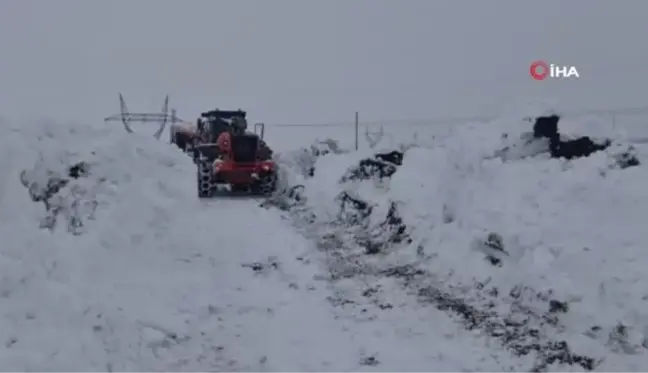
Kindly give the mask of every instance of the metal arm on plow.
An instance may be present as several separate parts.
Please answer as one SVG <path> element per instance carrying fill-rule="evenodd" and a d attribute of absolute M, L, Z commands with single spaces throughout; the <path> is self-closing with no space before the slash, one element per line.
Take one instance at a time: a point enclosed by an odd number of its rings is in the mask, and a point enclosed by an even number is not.
<path fill-rule="evenodd" d="M 265 124 L 263 123 L 255 123 L 254 128 L 254 132 L 259 135 L 262 140 L 264 137 Z"/>
<path fill-rule="evenodd" d="M 104 118 L 105 123 L 110 122 L 120 121 L 123 123 L 125 130 L 129 133 L 135 132 L 130 125 L 130 123 L 159 123 L 159 128 L 154 132 L 153 136 L 157 139 L 160 139 L 169 120 L 173 123 L 184 121 L 176 116 L 175 110 L 171 110 L 173 114 L 169 115 L 169 96 L 166 95 L 161 113 L 131 113 L 128 109 L 121 92 L 119 95 L 120 109 L 120 113 Z"/>
<path fill-rule="evenodd" d="M 119 94 L 120 108 L 120 113 L 121 119 L 127 132 L 132 133 L 132 129 L 129 124 L 132 118 L 130 115 L 124 99 L 121 93 Z"/>

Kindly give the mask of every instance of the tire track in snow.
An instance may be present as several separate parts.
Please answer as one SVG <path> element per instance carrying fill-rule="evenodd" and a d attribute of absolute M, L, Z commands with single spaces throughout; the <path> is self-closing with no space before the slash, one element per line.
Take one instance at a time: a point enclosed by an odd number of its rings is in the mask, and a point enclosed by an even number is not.
<path fill-rule="evenodd" d="M 577 353 L 565 340 L 553 339 L 565 328 L 560 322 L 560 313 L 568 311 L 566 304 L 553 298 L 551 292 L 542 293 L 523 286 L 515 286 L 506 294 L 500 294 L 501 290 L 486 283 L 476 283 L 464 285 L 453 285 L 446 279 L 442 279 L 423 268 L 426 260 L 431 260 L 421 255 L 419 263 L 390 267 L 380 263 L 379 259 L 373 258 L 354 242 L 358 236 L 368 236 L 372 227 L 355 222 L 350 228 L 348 222 L 335 220 L 322 222 L 318 220 L 315 209 L 304 200 L 296 204 L 281 202 L 276 206 L 283 207 L 297 229 L 316 243 L 322 253 L 329 272 L 328 280 L 347 289 L 334 299 L 335 306 L 359 308 L 365 313 L 367 301 L 376 309 L 387 312 L 394 308 L 389 292 L 403 292 L 421 304 L 427 304 L 457 320 L 469 331 L 477 331 L 499 342 L 513 356 L 520 358 L 519 362 L 511 364 L 515 370 L 526 369 L 533 371 L 545 371 L 556 364 L 566 366 L 572 365 L 590 372 L 600 363 L 595 358 Z M 543 312 L 528 304 L 533 302 L 543 304 L 547 308 Z M 385 285 L 385 278 L 393 279 L 397 284 Z M 501 309 L 503 297 L 509 305 L 509 309 Z M 525 363 L 527 355 L 534 361 L 529 364 Z M 362 208 L 367 203 L 357 203 L 356 207 Z M 349 279 L 354 284 L 348 285 Z M 364 216 L 361 211 L 357 215 Z"/>

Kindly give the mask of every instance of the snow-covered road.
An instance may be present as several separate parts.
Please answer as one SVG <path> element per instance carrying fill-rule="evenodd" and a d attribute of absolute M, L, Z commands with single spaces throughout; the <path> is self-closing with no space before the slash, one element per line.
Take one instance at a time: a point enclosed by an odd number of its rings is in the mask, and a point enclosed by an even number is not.
<path fill-rule="evenodd" d="M 294 232 L 278 215 L 258 207 L 258 202 L 242 199 L 222 199 L 205 203 L 195 198 L 194 168 L 188 157 L 153 139 L 117 133 L 89 133 L 85 136 L 66 131 L 52 139 L 23 139 L 25 159 L 14 157 L 3 165 L 3 197 L 0 232 L 4 242 L 0 258 L 2 300 L 0 326 L 5 344 L 0 353 L 3 370 L 115 370 L 126 371 L 165 370 L 322 370 L 328 366 L 351 369 L 359 363 L 352 336 L 336 323 L 323 295 L 326 286 L 313 281 L 313 269 L 297 259 L 309 243 Z M 61 167 L 60 158 L 90 156 L 92 165 L 89 178 L 77 181 L 63 191 L 69 198 L 77 193 L 83 201 L 98 200 L 98 208 L 84 218 L 83 232 L 77 236 L 69 234 L 61 217 L 53 233 L 38 227 L 44 213 L 42 205 L 32 203 L 18 179 L 18 170 L 30 163 L 37 147 L 45 157 L 29 176 L 33 178 Z M 87 143 L 88 152 L 64 140 L 81 136 Z M 13 133 L 14 140 L 24 134 Z"/>
<path fill-rule="evenodd" d="M 0 364 L 4 369 L 18 371 L 202 371 L 209 370 L 282 371 L 412 370 L 499 369 L 479 341 L 453 336 L 462 329 L 440 314 L 439 324 L 421 328 L 419 317 L 429 321 L 428 311 L 408 307 L 389 310 L 373 316 L 368 309 L 337 310 L 334 295 L 313 247 L 314 243 L 296 232 L 276 211 L 261 208 L 256 200 L 229 198 L 201 202 L 195 197 L 195 167 L 187 155 L 149 137 L 80 125 L 60 125 L 55 129 L 51 126 L 18 128 L 5 137 L 8 154 L 1 168 L 3 198 L 0 207 L 0 237 L 4 240 L 0 254 L 0 328 L 4 346 L 0 350 Z M 46 215 L 42 204 L 32 202 L 18 177 L 20 169 L 30 170 L 26 176 L 35 186 L 56 174 L 64 174 L 65 166 L 81 159 L 89 163 L 89 176 L 73 180 L 60 192 L 62 209 L 53 232 L 39 227 Z M 73 228 L 76 235 L 67 230 L 72 215 L 82 224 Z"/>

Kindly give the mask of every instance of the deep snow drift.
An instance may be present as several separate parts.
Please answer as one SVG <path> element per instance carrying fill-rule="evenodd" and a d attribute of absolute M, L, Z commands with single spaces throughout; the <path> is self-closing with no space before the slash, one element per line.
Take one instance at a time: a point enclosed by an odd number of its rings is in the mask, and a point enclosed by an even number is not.
<path fill-rule="evenodd" d="M 475 335 L 485 336 L 485 344 L 504 346 L 501 355 L 494 357 L 510 370 L 642 370 L 648 363 L 648 297 L 645 286 L 645 244 L 648 240 L 645 222 L 648 206 L 645 189 L 648 179 L 647 167 L 625 163 L 623 157 L 645 162 L 647 149 L 632 145 L 628 135 L 606 126 L 604 121 L 591 120 L 586 123 L 564 121 L 560 123 L 561 140 L 567 144 L 578 136 L 589 135 L 594 139 L 612 141 L 606 150 L 571 160 L 550 158 L 546 139 L 531 140 L 533 123 L 509 118 L 487 124 L 477 123 L 454 127 L 450 133 L 428 144 L 409 144 L 402 159 L 386 163 L 370 154 L 302 150 L 301 159 L 312 153 L 311 162 L 285 162 L 294 171 L 287 176 L 288 184 L 304 186 L 295 189 L 299 200 L 282 198 L 276 205 L 287 211 L 304 234 L 317 240 L 341 299 L 340 306 L 354 312 L 372 304 L 378 307 L 373 318 L 387 320 L 394 309 L 429 307 L 418 312 L 418 331 L 424 333 L 451 318 Z M 302 165 L 314 163 L 308 175 Z M 403 149 L 387 148 L 384 152 Z"/>

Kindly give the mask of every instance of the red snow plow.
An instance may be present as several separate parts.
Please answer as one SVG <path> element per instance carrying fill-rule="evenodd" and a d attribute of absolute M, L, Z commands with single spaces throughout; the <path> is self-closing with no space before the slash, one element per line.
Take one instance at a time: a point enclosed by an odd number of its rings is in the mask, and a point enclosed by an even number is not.
<path fill-rule="evenodd" d="M 215 197 L 223 187 L 229 187 L 229 191 L 246 192 L 262 195 L 269 195 L 275 191 L 277 182 L 277 172 L 276 165 L 272 159 L 272 151 L 263 140 L 264 132 L 264 123 L 255 123 L 254 132 L 247 132 L 247 113 L 242 110 L 213 110 L 202 113 L 195 124 L 177 118 L 175 109 L 168 116 L 169 100 L 167 96 L 161 113 L 129 113 L 122 95 L 120 93 L 120 113 L 105 118 L 106 122 L 121 121 L 128 132 L 134 132 L 130 125 L 132 123 L 159 123 L 159 127 L 154 134 L 155 138 L 160 138 L 168 121 L 172 122 L 170 129 L 170 142 L 192 156 L 197 166 L 197 191 L 200 198 Z"/>
<path fill-rule="evenodd" d="M 197 123 L 195 131 L 186 128 L 182 131 L 177 131 L 175 135 L 185 136 L 187 140 L 184 144 L 193 155 L 197 168 L 197 190 L 199 198 L 207 198 L 214 197 L 225 187 L 234 192 L 247 192 L 257 195 L 268 195 L 276 191 L 277 173 L 276 165 L 272 159 L 272 152 L 259 134 L 246 131 L 247 125 L 244 111 L 213 110 L 202 114 Z M 176 137 L 175 143 L 182 148 Z M 260 132 L 263 133 L 263 125 Z"/>
<path fill-rule="evenodd" d="M 170 130 L 170 142 L 174 144 L 184 151 L 191 152 L 193 148 L 202 143 L 215 143 L 219 135 L 225 131 L 236 131 L 237 127 L 245 131 L 247 128 L 246 112 L 242 110 L 215 110 L 205 112 L 197 119 L 195 124 L 190 122 L 181 122 L 172 124 Z M 254 127 L 254 133 L 263 139 L 265 127 L 263 123 L 256 123 Z"/>

